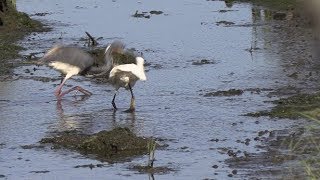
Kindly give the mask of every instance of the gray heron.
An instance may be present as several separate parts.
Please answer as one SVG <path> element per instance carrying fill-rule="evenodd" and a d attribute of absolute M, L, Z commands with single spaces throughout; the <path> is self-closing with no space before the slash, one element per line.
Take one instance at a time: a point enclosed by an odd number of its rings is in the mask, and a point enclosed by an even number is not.
<path fill-rule="evenodd" d="M 62 46 L 56 46 L 52 48 L 40 59 L 39 64 L 47 64 L 65 75 L 60 84 L 55 91 L 55 94 L 58 99 L 60 99 L 65 95 L 72 91 L 77 90 L 81 92 L 86 95 L 91 95 L 92 93 L 86 90 L 79 86 L 76 86 L 66 91 L 62 92 L 62 88 L 68 79 L 75 75 L 85 75 L 90 72 L 98 75 L 103 74 L 110 72 L 110 71 L 113 66 L 112 64 L 113 60 L 112 54 L 117 53 L 121 54 L 124 46 L 120 41 L 116 41 L 109 45 L 106 49 L 104 56 L 104 60 L 103 64 L 98 67 L 93 66 L 96 60 L 87 52 L 81 49 L 76 47 Z"/>

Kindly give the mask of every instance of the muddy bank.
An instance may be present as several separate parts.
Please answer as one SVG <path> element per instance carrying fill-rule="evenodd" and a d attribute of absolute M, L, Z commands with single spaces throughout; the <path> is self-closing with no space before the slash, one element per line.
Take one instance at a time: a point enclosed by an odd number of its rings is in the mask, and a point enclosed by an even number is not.
<path fill-rule="evenodd" d="M 300 128 L 293 130 L 287 130 L 267 131 L 264 133 L 258 133 L 256 138 L 253 139 L 257 141 L 262 143 L 256 147 L 264 151 L 260 153 L 254 153 L 242 152 L 230 157 L 226 162 L 228 163 L 231 168 L 238 170 L 239 174 L 234 177 L 243 177 L 255 179 L 259 179 L 260 177 L 282 179 L 305 179 L 306 177 L 318 179 L 320 177 L 319 164 L 320 160 L 319 155 L 319 146 L 320 140 L 319 135 L 319 128 L 307 127 L 309 128 Z"/>
<path fill-rule="evenodd" d="M 319 104 L 320 97 L 320 93 L 317 93 L 313 94 L 302 94 L 296 95 L 286 98 L 282 98 L 278 100 L 272 101 L 272 103 L 276 105 L 269 112 L 268 110 L 250 113 L 246 114 L 248 116 L 258 117 L 262 116 L 266 116 L 282 118 L 291 118 L 295 119 L 301 117 L 311 116 L 316 117 L 320 117 L 320 102 Z"/>
<path fill-rule="evenodd" d="M 224 96 L 237 96 L 242 95 L 244 91 L 239 89 L 229 89 L 231 90 L 223 91 L 209 92 L 203 95 L 205 97 Z"/>
<path fill-rule="evenodd" d="M 80 152 L 81 154 L 88 155 L 101 160 L 110 162 L 119 161 L 123 161 L 127 159 L 131 158 L 135 156 L 147 154 L 148 150 L 147 146 L 151 138 L 138 137 L 127 128 L 117 128 L 110 131 L 102 131 L 98 133 L 90 135 L 80 134 L 75 133 L 77 132 L 65 132 L 60 134 L 56 137 L 48 138 L 44 138 L 39 142 L 42 144 L 50 144 L 52 149 L 66 148 Z"/>
<path fill-rule="evenodd" d="M 32 19 L 25 13 L 19 12 L 15 9 L 14 5 L 8 2 L 7 7 L 4 11 L 0 13 L 0 18 L 2 22 L 0 26 L 0 76 L 7 75 L 11 73 L 12 68 L 16 67 L 19 64 L 13 59 L 21 58 L 18 53 L 24 48 L 16 44 L 18 40 L 19 40 L 33 32 L 41 32 L 49 30 L 49 29 L 39 22 Z M 32 39 L 29 40 L 32 41 Z"/>

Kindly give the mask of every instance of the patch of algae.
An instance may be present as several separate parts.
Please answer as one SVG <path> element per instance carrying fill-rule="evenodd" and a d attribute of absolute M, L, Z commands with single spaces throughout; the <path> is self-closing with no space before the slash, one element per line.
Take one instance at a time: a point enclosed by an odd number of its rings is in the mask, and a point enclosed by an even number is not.
<path fill-rule="evenodd" d="M 262 111 L 253 113 L 249 113 L 245 115 L 257 117 L 262 116 L 266 116 L 282 118 L 291 118 L 295 119 L 300 117 L 304 117 L 306 115 L 304 114 L 309 115 L 315 117 L 320 117 L 320 92 L 313 94 L 301 94 L 289 97 L 290 98 L 282 98 L 273 102 L 276 106 L 271 109 L 271 111 Z"/>
<path fill-rule="evenodd" d="M 90 155 L 94 155 L 98 159 L 109 161 L 120 161 L 132 157 L 139 155 L 147 154 L 148 152 L 147 145 L 151 138 L 145 138 L 137 136 L 127 128 L 116 128 L 110 131 L 101 131 L 95 134 L 89 135 L 78 134 L 67 132 L 60 135 L 56 137 L 50 138 L 44 138 L 39 142 L 43 144 L 51 143 L 53 148 L 65 148 L 78 151 L 83 154 Z"/>

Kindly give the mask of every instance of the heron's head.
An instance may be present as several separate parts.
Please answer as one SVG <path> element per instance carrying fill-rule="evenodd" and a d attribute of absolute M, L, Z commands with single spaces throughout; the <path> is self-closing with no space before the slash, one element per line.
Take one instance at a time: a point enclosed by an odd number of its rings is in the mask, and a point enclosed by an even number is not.
<path fill-rule="evenodd" d="M 122 54 L 125 47 L 125 45 L 120 41 L 117 40 L 111 43 L 111 44 L 107 46 L 105 53 L 108 54 L 117 53 Z"/>

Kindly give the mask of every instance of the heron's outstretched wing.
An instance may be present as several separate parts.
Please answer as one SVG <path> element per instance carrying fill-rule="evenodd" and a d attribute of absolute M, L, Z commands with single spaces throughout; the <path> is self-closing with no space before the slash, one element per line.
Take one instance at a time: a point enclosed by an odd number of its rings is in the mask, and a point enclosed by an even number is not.
<path fill-rule="evenodd" d="M 52 48 L 40 59 L 40 63 L 44 63 L 59 62 L 67 64 L 78 67 L 82 70 L 88 69 L 88 68 L 94 64 L 94 59 L 90 54 L 79 48 L 74 47 L 60 46 L 56 46 Z"/>

